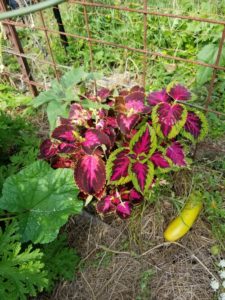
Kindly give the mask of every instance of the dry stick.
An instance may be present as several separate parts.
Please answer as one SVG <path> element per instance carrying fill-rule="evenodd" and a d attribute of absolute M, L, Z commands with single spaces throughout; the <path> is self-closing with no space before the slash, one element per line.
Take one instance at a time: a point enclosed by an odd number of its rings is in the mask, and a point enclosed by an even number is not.
<path fill-rule="evenodd" d="M 120 279 L 123 274 L 124 271 L 128 264 L 128 262 L 124 267 L 123 269 L 117 278 L 117 283 L 118 283 Z M 110 296 L 109 300 L 111 300 L 111 299 L 116 287 L 116 284 L 114 283 L 112 291 L 110 295 Z"/>
<path fill-rule="evenodd" d="M 218 280 L 218 279 L 207 267 L 190 249 L 177 242 L 166 242 L 159 244 L 143 253 L 141 255 L 137 255 L 137 257 L 141 257 L 146 255 L 154 251 L 155 250 L 165 246 L 176 245 L 186 250 L 191 256 L 191 258 L 194 258 L 214 279 Z M 132 255 L 132 253 L 128 252 L 122 252 L 113 250 L 100 245 L 98 247 L 103 249 L 106 251 L 119 254 L 127 254 Z"/>
<path fill-rule="evenodd" d="M 90 290 L 91 291 L 93 300 L 97 300 L 97 297 L 95 295 L 93 290 L 91 286 L 87 280 L 82 272 L 81 273 L 81 274 L 83 278 Z"/>
<path fill-rule="evenodd" d="M 148 250 L 140 255 L 141 256 L 143 256 L 149 253 L 150 253 L 155 250 L 162 247 L 172 245 L 174 244 L 186 250 L 191 256 L 191 258 L 193 258 L 208 272 L 214 279 L 218 280 L 218 279 L 207 267 L 191 250 L 185 246 L 177 242 L 165 242 L 163 243 L 158 245 Z"/>
<path fill-rule="evenodd" d="M 96 298 L 99 299 L 99 297 L 105 288 L 105 286 L 106 288 L 109 284 L 114 278 L 117 274 L 122 268 L 122 265 L 121 267 L 116 270 L 116 271 L 112 276 L 101 289 L 97 295 Z M 124 270 L 127 265 L 127 263 L 123 269 Z"/>

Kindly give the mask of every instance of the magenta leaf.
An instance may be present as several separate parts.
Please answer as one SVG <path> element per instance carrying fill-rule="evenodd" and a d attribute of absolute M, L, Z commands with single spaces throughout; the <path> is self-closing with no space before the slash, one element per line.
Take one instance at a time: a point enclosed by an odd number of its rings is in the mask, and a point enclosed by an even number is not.
<path fill-rule="evenodd" d="M 138 114 L 134 114 L 130 116 L 126 116 L 125 114 L 119 113 L 117 117 L 117 122 L 120 129 L 122 133 L 127 134 L 129 134 L 132 128 L 137 124 L 139 120 L 139 116 Z"/>
<path fill-rule="evenodd" d="M 108 135 L 101 131 L 97 129 L 88 129 L 85 134 L 85 140 L 82 144 L 83 149 L 89 154 L 90 154 L 98 147 L 102 145 L 104 145 L 108 148 L 111 148 L 111 143 L 109 138 Z"/>
<path fill-rule="evenodd" d="M 145 99 L 145 95 L 144 93 L 139 91 L 135 91 L 125 97 L 125 105 L 127 110 L 132 112 L 135 113 L 140 113 L 145 111 L 145 105 L 144 103 Z"/>
<path fill-rule="evenodd" d="M 171 144 L 168 148 L 167 147 L 166 154 L 176 166 L 186 166 L 185 155 L 185 153 L 182 145 L 177 141 L 173 142 Z"/>
<path fill-rule="evenodd" d="M 130 149 L 131 153 L 130 157 L 132 158 L 132 153 L 134 154 L 142 160 L 146 158 L 152 154 L 155 150 L 157 146 L 156 134 L 155 133 L 154 129 L 147 124 L 143 126 L 142 126 L 138 132 L 134 135 L 130 142 Z"/>
<path fill-rule="evenodd" d="M 113 184 L 118 185 L 124 184 L 130 181 L 130 178 L 128 173 L 128 169 L 130 162 L 129 158 L 128 157 L 129 150 L 125 148 L 120 148 L 111 153 L 106 165 L 107 180 L 109 184 Z"/>
<path fill-rule="evenodd" d="M 143 92 L 144 94 L 145 90 L 144 88 L 137 85 L 136 85 L 134 86 L 130 89 L 130 93 L 135 92 Z"/>
<path fill-rule="evenodd" d="M 154 167 L 152 163 L 150 161 L 143 163 L 139 161 L 136 161 L 130 166 L 129 171 L 133 184 L 136 190 L 144 194 L 148 192 L 152 183 L 154 176 Z"/>
<path fill-rule="evenodd" d="M 117 206 L 113 205 L 111 199 L 112 201 L 112 196 L 108 195 L 106 196 L 97 202 L 96 207 L 97 212 L 101 214 L 105 214 L 115 211 L 116 207 Z"/>
<path fill-rule="evenodd" d="M 111 148 L 114 146 L 116 139 L 116 133 L 114 129 L 115 128 L 113 128 L 109 126 L 109 127 L 104 128 L 103 131 L 108 137 L 110 141 L 110 147 L 111 145 L 110 149 Z"/>
<path fill-rule="evenodd" d="M 74 167 L 74 163 L 71 159 L 58 156 L 57 156 L 52 159 L 51 164 L 52 168 L 56 169 L 61 168 L 72 168 Z"/>
<path fill-rule="evenodd" d="M 116 212 L 121 219 L 126 219 L 130 217 L 132 209 L 132 204 L 130 202 L 124 201 L 126 202 L 121 202 L 121 203 L 117 205 L 116 210 Z"/>
<path fill-rule="evenodd" d="M 111 92 L 110 91 L 110 90 L 106 88 L 102 88 L 97 92 L 97 96 L 102 100 L 104 100 L 109 97 Z"/>
<path fill-rule="evenodd" d="M 162 102 L 169 102 L 170 97 L 169 96 L 166 91 L 166 89 L 161 89 L 163 90 L 153 92 L 149 94 L 147 98 L 148 102 L 151 106 L 154 106 Z"/>
<path fill-rule="evenodd" d="M 58 146 L 51 141 L 50 139 L 45 139 L 47 140 L 44 140 L 40 146 L 40 158 L 48 159 L 56 155 L 58 151 Z"/>
<path fill-rule="evenodd" d="M 89 155 L 87 154 L 80 158 L 77 163 L 75 167 L 74 174 L 75 181 L 80 190 L 87 194 L 96 194 L 100 192 L 103 188 L 105 184 L 106 178 L 105 165 L 103 161 L 99 156 L 95 155 Z"/>
<path fill-rule="evenodd" d="M 75 125 L 82 125 L 86 123 L 86 121 L 91 119 L 92 115 L 91 111 L 89 111 L 83 108 L 80 104 L 76 103 L 75 103 L 71 105 L 69 115 L 69 119 L 71 119 Z"/>
<path fill-rule="evenodd" d="M 158 105 L 154 107 L 152 113 L 152 117 L 153 127 L 155 128 L 157 135 L 158 135 L 163 138 L 166 137 L 170 139 L 175 137 L 180 132 L 186 121 L 187 115 L 187 111 L 183 104 L 179 104 L 159 103 Z"/>
<path fill-rule="evenodd" d="M 156 151 L 151 157 L 150 159 L 153 163 L 155 167 L 164 168 L 169 168 L 170 166 L 170 164 L 168 160 L 163 154 L 162 152 L 158 151 Z"/>
<path fill-rule="evenodd" d="M 64 143 L 62 143 L 58 145 L 58 149 L 59 153 L 73 153 L 77 148 L 76 144 Z"/>
<path fill-rule="evenodd" d="M 191 93 L 183 86 L 178 84 L 178 85 L 173 86 L 169 91 L 170 92 L 168 92 L 171 97 L 175 100 L 182 100 L 180 101 L 184 100 L 185 101 L 190 99 L 191 97 Z"/>
<path fill-rule="evenodd" d="M 59 127 L 55 128 L 53 132 L 52 133 L 52 137 L 63 142 L 72 143 L 70 142 L 75 142 L 75 138 L 73 133 L 74 129 L 73 126 L 67 125 L 60 125 Z"/>
<path fill-rule="evenodd" d="M 132 189 L 129 194 L 129 200 L 132 204 L 136 205 L 141 203 L 142 201 L 143 203 L 144 198 L 142 194 L 137 191 L 136 189 L 132 188 Z"/>
<path fill-rule="evenodd" d="M 185 124 L 184 127 L 183 135 L 189 139 L 193 142 L 202 140 L 206 134 L 208 129 L 207 121 L 205 117 L 201 112 L 195 111 L 188 111 L 187 119 Z"/>

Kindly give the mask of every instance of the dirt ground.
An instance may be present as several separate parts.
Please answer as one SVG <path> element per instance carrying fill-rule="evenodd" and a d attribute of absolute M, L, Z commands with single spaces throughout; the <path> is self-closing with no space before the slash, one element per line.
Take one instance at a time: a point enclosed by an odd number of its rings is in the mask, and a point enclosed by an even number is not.
<path fill-rule="evenodd" d="M 69 234 L 70 244 L 75 247 L 82 257 L 82 266 L 74 282 L 62 282 L 56 288 L 52 296 L 47 299 L 64 300 L 70 299 L 85 300 L 89 299 L 98 300 L 145 300 L 149 299 L 156 300 L 166 299 L 171 300 L 212 300 L 213 296 L 210 286 L 210 281 L 213 276 L 213 258 L 210 253 L 210 249 L 214 242 L 206 223 L 199 219 L 189 234 L 176 244 L 170 244 L 163 241 L 163 230 L 174 215 L 173 207 L 165 200 L 158 206 L 151 205 L 146 208 L 140 222 L 136 224 L 135 229 L 132 221 L 125 222 L 118 220 L 103 222 L 97 217 L 85 212 L 80 216 L 71 219 L 67 227 Z"/>

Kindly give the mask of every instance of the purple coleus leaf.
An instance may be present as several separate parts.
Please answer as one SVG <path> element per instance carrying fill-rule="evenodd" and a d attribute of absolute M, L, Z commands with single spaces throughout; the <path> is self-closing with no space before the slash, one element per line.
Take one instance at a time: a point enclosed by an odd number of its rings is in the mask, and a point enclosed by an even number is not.
<path fill-rule="evenodd" d="M 92 115 L 91 111 L 89 111 L 83 108 L 80 104 L 76 103 L 73 103 L 70 108 L 69 117 L 69 118 L 73 124 L 78 125 L 83 125 L 87 122 L 86 121 L 91 119 Z"/>
<path fill-rule="evenodd" d="M 121 113 L 117 115 L 117 122 L 120 129 L 123 134 L 129 134 L 129 133 L 131 130 L 138 122 L 140 118 L 138 114 L 134 114 L 130 116 L 126 116 L 125 114 Z"/>
<path fill-rule="evenodd" d="M 111 195 L 107 195 L 97 202 L 96 207 L 97 212 L 101 214 L 105 214 L 115 211 L 116 207 L 112 202 L 112 197 Z"/>
<path fill-rule="evenodd" d="M 58 152 L 61 153 L 73 153 L 75 150 L 76 152 L 77 146 L 78 145 L 74 144 L 66 143 L 62 143 L 58 145 Z"/>
<path fill-rule="evenodd" d="M 144 94 L 145 90 L 144 88 L 137 85 L 133 86 L 130 90 L 130 93 L 135 92 L 139 91 L 137 92 L 143 92 Z"/>
<path fill-rule="evenodd" d="M 96 194 L 100 192 L 103 188 L 105 184 L 106 178 L 105 165 L 103 161 L 100 156 L 94 155 L 89 155 L 87 154 L 80 158 L 77 163 L 75 167 L 74 174 L 75 181 L 77 185 L 81 191 L 87 194 Z"/>
<path fill-rule="evenodd" d="M 141 203 L 142 201 L 143 203 L 144 198 L 142 194 L 137 191 L 136 189 L 132 188 L 129 194 L 129 200 L 132 204 L 137 205 Z"/>
<path fill-rule="evenodd" d="M 40 158 L 49 159 L 57 154 L 58 150 L 58 145 L 54 143 L 49 139 L 45 139 L 47 140 L 44 140 L 40 146 Z"/>
<path fill-rule="evenodd" d="M 163 90 L 153 92 L 149 94 L 147 98 L 148 102 L 151 106 L 154 106 L 162 102 L 169 102 L 170 98 L 166 91 L 166 89 L 161 89 Z"/>
<path fill-rule="evenodd" d="M 156 132 L 159 136 L 163 138 L 166 137 L 170 139 L 173 138 L 180 132 L 186 121 L 187 115 L 187 111 L 185 107 L 181 104 L 160 103 L 156 106 L 155 106 L 152 112 L 152 116 L 153 126 L 155 128 Z"/>
<path fill-rule="evenodd" d="M 175 100 L 185 101 L 190 99 L 191 98 L 191 94 L 184 86 L 177 84 L 179 85 L 174 85 L 168 92 L 169 95 Z"/>
<path fill-rule="evenodd" d="M 125 148 L 120 148 L 111 153 L 110 157 L 107 161 L 106 169 L 108 182 L 112 184 L 119 185 L 124 184 L 130 181 L 130 178 L 128 173 L 128 169 L 130 162 L 130 161 L 128 157 L 129 150 Z"/>
<path fill-rule="evenodd" d="M 155 167 L 164 168 L 169 168 L 170 166 L 169 162 L 168 161 L 161 151 L 156 151 L 151 157 L 150 159 L 153 163 Z"/>
<path fill-rule="evenodd" d="M 121 202 L 121 203 L 117 205 L 116 210 L 117 215 L 122 219 L 126 219 L 130 217 L 132 209 L 132 204 L 130 202 L 126 201 L 125 202 Z"/>
<path fill-rule="evenodd" d="M 89 154 L 90 154 L 98 147 L 102 145 L 105 145 L 108 149 L 111 148 L 111 143 L 109 138 L 107 134 L 97 129 L 88 129 L 85 134 L 85 140 L 82 144 L 83 149 Z"/>
<path fill-rule="evenodd" d="M 97 92 L 97 96 L 102 100 L 104 100 L 109 97 L 111 92 L 110 91 L 110 90 L 106 88 L 102 88 Z"/>
<path fill-rule="evenodd" d="M 74 161 L 68 158 L 57 156 L 53 158 L 51 162 L 51 167 L 55 169 L 62 168 L 73 168 L 74 166 Z"/>
<path fill-rule="evenodd" d="M 167 148 L 166 153 L 166 154 L 176 166 L 186 166 L 185 155 L 184 149 L 182 145 L 177 141 L 175 141 L 171 143 L 171 145 Z"/>
<path fill-rule="evenodd" d="M 188 111 L 187 119 L 185 124 L 184 127 L 183 135 L 191 140 L 192 142 L 199 141 L 204 137 L 207 132 L 208 126 L 207 127 L 207 122 L 205 117 L 201 112 L 195 111 Z"/>
<path fill-rule="evenodd" d="M 143 163 L 139 161 L 135 161 L 137 162 L 132 163 L 129 169 L 130 177 L 131 175 L 132 182 L 136 190 L 137 190 L 143 194 L 147 193 L 150 188 L 151 185 L 154 177 L 154 167 L 152 163 L 150 161 Z"/>
<path fill-rule="evenodd" d="M 67 125 L 61 125 L 54 129 L 54 131 L 52 132 L 52 136 L 54 139 L 61 140 L 59 141 L 70 143 L 75 142 L 75 138 L 73 133 L 74 129 L 73 126 Z"/>
<path fill-rule="evenodd" d="M 135 113 L 139 113 L 144 111 L 145 107 L 144 101 L 145 99 L 145 94 L 143 92 L 137 91 L 130 94 L 125 97 L 125 105 L 127 110 Z"/>
<path fill-rule="evenodd" d="M 138 132 L 134 135 L 130 142 L 130 152 L 131 152 L 130 156 L 131 158 L 135 158 L 135 156 L 142 160 L 151 155 L 155 150 L 157 146 L 156 134 L 155 133 L 154 129 L 147 124 L 143 126 L 142 126 Z"/>

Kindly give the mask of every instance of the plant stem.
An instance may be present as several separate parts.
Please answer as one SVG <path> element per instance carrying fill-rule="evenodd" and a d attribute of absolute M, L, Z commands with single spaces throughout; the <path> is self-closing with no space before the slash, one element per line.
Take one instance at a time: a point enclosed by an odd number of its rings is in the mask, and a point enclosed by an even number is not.
<path fill-rule="evenodd" d="M 0 221 L 4 221 L 9 220 L 16 218 L 16 216 L 14 216 L 10 217 L 0 218 Z"/>

